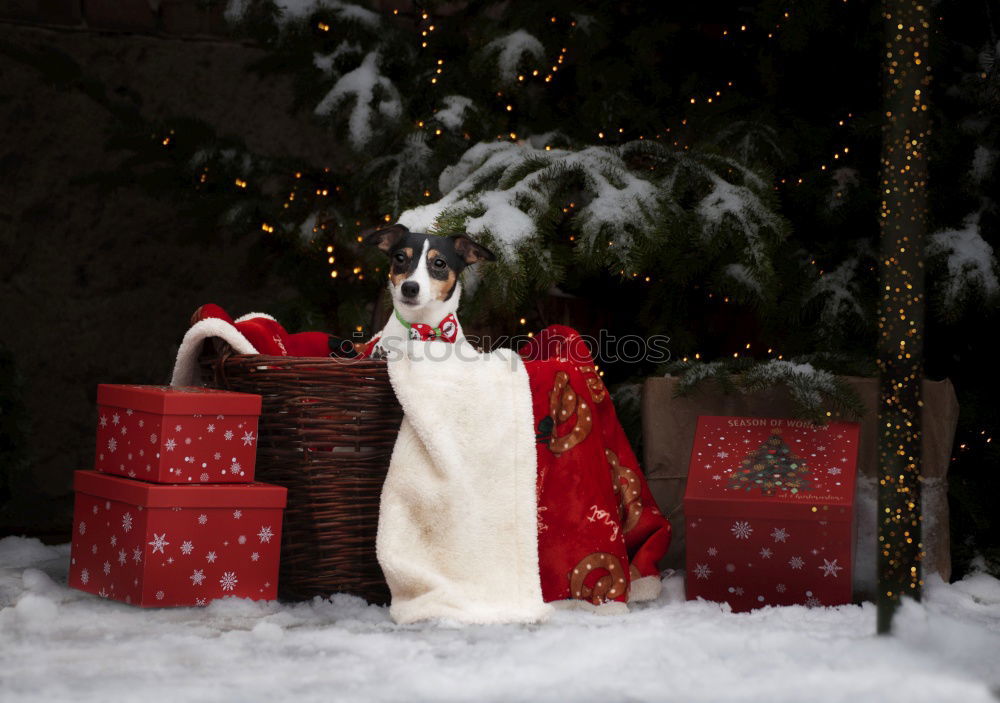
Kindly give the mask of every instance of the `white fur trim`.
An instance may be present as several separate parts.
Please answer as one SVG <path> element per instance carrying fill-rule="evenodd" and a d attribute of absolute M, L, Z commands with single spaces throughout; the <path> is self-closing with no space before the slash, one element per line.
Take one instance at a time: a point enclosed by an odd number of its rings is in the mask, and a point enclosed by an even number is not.
<path fill-rule="evenodd" d="M 627 604 L 620 601 L 609 601 L 596 605 L 588 601 L 577 599 L 567 599 L 552 602 L 549 604 L 560 610 L 580 610 L 603 616 L 609 616 L 624 615 L 630 613 Z"/>
<path fill-rule="evenodd" d="M 177 355 L 170 386 L 187 386 L 200 385 L 200 375 L 198 365 L 198 357 L 204 341 L 212 337 L 219 337 L 228 343 L 237 354 L 257 354 L 255 347 L 232 325 L 222 319 L 209 318 L 200 321 L 191 326 L 184 336 Z"/>
<path fill-rule="evenodd" d="M 630 582 L 629 602 L 639 602 L 655 600 L 659 597 L 662 589 L 662 583 L 659 577 L 651 575 L 638 578 Z"/>
<path fill-rule="evenodd" d="M 485 356 L 461 340 L 451 346 L 437 341 L 413 341 L 405 346 L 406 354 L 389 353 L 388 373 L 404 415 L 381 496 L 376 551 L 392 596 L 390 615 L 398 624 L 439 618 L 468 623 L 536 622 L 547 617 L 551 611 L 542 599 L 537 547 L 536 466 L 531 396 L 527 373 L 519 357 L 506 350 Z"/>
<path fill-rule="evenodd" d="M 238 323 L 254 318 L 265 318 L 277 322 L 275 318 L 267 314 L 259 312 L 250 312 L 234 320 L 234 323 Z"/>

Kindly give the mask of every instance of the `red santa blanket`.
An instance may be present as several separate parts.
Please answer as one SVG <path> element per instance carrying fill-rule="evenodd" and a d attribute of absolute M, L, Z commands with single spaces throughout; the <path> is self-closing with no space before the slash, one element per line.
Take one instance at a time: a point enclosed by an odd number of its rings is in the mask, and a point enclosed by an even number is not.
<path fill-rule="evenodd" d="M 660 580 L 656 562 L 666 553 L 670 539 L 670 522 L 659 512 L 586 344 L 574 329 L 551 325 L 519 349 L 529 375 L 537 440 L 538 542 L 543 596 L 546 602 L 590 603 L 607 612 L 623 611 L 627 602 L 653 599 L 659 594 Z"/>

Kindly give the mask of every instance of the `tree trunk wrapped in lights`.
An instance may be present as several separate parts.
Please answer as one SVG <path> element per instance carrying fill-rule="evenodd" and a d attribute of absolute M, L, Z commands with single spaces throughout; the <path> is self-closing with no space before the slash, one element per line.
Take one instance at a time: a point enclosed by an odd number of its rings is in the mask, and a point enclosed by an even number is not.
<path fill-rule="evenodd" d="M 920 563 L 922 558 L 920 495 L 919 485 L 921 432 L 919 415 L 924 313 L 924 267 L 922 251 L 927 211 L 927 178 L 926 145 L 931 127 L 925 99 L 931 73 L 928 65 L 929 9 L 923 0 L 883 0 L 886 41 L 883 66 L 885 116 L 881 182 L 881 274 L 878 357 L 880 371 L 879 444 L 879 570 L 878 631 L 887 632 L 902 595 L 919 598 L 922 583 Z"/>

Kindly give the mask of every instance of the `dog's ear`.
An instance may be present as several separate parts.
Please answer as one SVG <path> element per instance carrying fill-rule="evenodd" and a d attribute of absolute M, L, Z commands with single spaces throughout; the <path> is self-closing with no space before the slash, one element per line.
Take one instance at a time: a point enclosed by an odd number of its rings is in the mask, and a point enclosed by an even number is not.
<path fill-rule="evenodd" d="M 454 245 L 457 253 L 466 263 L 471 265 L 480 261 L 496 261 L 496 256 L 489 249 L 475 242 L 464 234 L 454 237 Z"/>
<path fill-rule="evenodd" d="M 365 244 L 379 248 L 383 252 L 388 253 L 409 231 L 406 227 L 400 224 L 394 224 L 384 227 L 375 227 L 362 232 L 362 237 Z"/>

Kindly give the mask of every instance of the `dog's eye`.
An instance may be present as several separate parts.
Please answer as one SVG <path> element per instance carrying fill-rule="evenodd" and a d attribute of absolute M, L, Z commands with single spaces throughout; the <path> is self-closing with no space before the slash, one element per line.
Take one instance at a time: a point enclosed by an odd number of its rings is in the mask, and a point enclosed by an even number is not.
<path fill-rule="evenodd" d="M 396 262 L 403 263 L 405 260 L 405 255 L 403 252 L 399 252 L 395 254 L 394 258 Z"/>
<path fill-rule="evenodd" d="M 438 269 L 442 269 L 446 267 L 446 262 L 440 258 L 436 258 L 433 263 L 434 268 Z"/>

